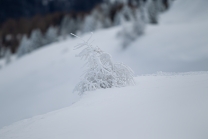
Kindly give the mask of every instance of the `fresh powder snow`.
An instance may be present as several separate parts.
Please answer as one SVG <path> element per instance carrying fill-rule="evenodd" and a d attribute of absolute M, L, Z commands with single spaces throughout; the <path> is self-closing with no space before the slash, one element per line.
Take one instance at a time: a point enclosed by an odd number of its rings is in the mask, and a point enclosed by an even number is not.
<path fill-rule="evenodd" d="M 77 52 L 72 49 L 80 41 L 77 39 L 69 39 L 54 43 L 15 60 L 10 64 L 0 69 L 0 139 L 6 139 L 10 138 L 21 139 L 44 139 L 48 138 L 53 139 L 60 138 L 83 139 L 112 139 L 118 138 L 121 139 L 136 139 L 140 138 L 145 139 L 169 139 L 173 138 L 204 139 L 208 139 L 208 113 L 207 109 L 208 103 L 208 71 L 208 32 L 208 0 L 202 0 L 195 1 L 185 0 L 176 0 L 167 12 L 160 15 L 158 25 L 147 25 L 143 35 L 130 44 L 128 48 L 124 50 L 118 36 L 118 34 L 123 27 L 120 26 L 94 32 L 94 40 L 93 44 L 98 45 L 101 49 L 110 54 L 116 62 L 122 62 L 131 67 L 137 76 L 135 77 L 136 85 L 121 88 L 99 89 L 95 91 L 87 92 L 80 96 L 76 93 L 72 93 L 75 86 L 80 80 L 80 75 L 83 70 L 83 66 L 85 62 L 76 57 Z M 81 36 L 85 41 L 89 37 L 89 33 Z M 5 62 L 1 60 L 0 63 Z"/>
<path fill-rule="evenodd" d="M 17 122 L 0 130 L 0 139 L 7 139 L 11 138 L 20 139 L 58 139 L 62 138 L 79 139 L 136 139 L 140 138 L 145 139 L 194 139 L 198 138 L 205 139 L 208 137 L 207 127 L 208 129 L 208 113 L 207 109 L 208 103 L 208 89 L 207 85 L 208 79 L 208 72 L 204 72 L 173 74 L 169 74 L 161 72 L 155 75 L 140 76 L 135 79 L 137 85 L 129 87 L 106 89 L 102 89 L 85 93 L 79 101 L 72 105 L 46 114 L 37 116 Z"/>

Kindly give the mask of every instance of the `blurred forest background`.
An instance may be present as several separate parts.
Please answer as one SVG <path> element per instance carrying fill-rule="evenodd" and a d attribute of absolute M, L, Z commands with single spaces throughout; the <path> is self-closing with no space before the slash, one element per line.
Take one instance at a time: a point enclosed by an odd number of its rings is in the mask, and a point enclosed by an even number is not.
<path fill-rule="evenodd" d="M 106 28 L 119 25 L 128 22 L 134 22 L 134 30 L 137 30 L 136 34 L 138 35 L 142 34 L 144 27 L 146 23 L 157 24 L 158 22 L 158 14 L 168 9 L 172 0 L 86 0 L 18 0 L 1 0 L 0 3 L 0 58 L 4 58 L 8 59 L 7 62 L 9 62 L 10 57 L 13 53 L 20 57 L 37 49 L 53 42 L 65 39 L 68 37 L 71 32 L 79 35 L 88 32 L 98 30 L 96 29 Z M 133 39 L 128 31 L 120 36 L 130 39 L 125 39 L 124 46 L 128 45 L 129 41 L 133 40 Z"/>

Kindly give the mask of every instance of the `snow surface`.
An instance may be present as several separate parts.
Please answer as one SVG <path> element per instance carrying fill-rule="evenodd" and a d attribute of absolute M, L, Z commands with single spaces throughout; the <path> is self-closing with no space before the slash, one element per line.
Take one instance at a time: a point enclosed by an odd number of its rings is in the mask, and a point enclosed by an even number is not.
<path fill-rule="evenodd" d="M 169 11 L 161 15 L 159 22 L 159 25 L 148 26 L 146 30 L 144 35 L 136 40 L 123 54 L 119 54 L 120 59 L 125 63 L 129 64 L 137 74 L 152 73 L 157 71 L 176 72 L 182 72 L 193 71 L 208 70 L 208 38 L 207 40 L 208 32 L 208 0 L 199 0 L 195 1 L 185 0 L 175 0 L 173 4 Z M 136 58 L 138 60 L 133 60 Z"/>
<path fill-rule="evenodd" d="M 0 139 L 6 139 L 12 138 L 19 139 L 63 139 L 67 138 L 72 139 L 139 139 L 137 138 L 146 139 L 208 139 L 208 113 L 207 109 L 208 103 L 208 89 L 207 85 L 208 81 L 208 72 L 198 72 L 196 73 L 189 73 L 168 75 L 161 73 L 156 75 L 140 76 L 136 78 L 136 86 L 120 88 L 106 89 L 88 92 L 76 103 L 68 107 L 42 115 L 37 116 L 17 122 L 0 130 Z"/>
<path fill-rule="evenodd" d="M 117 36 L 122 27 L 116 27 L 104 30 L 100 30 L 94 33 L 94 44 L 96 44 L 103 50 L 111 54 L 114 61 L 122 62 L 129 66 L 135 71 L 136 75 L 149 74 L 151 76 L 140 76 L 135 78 L 137 85 L 132 87 L 107 89 L 86 93 L 82 98 L 72 91 L 79 80 L 80 75 L 83 73 L 83 64 L 85 62 L 74 56 L 79 53 L 72 48 L 80 41 L 76 39 L 69 39 L 52 44 L 25 56 L 0 69 L 0 139 L 13 138 L 48 138 L 52 139 L 59 138 L 132 138 L 178 138 L 208 138 L 207 104 L 208 96 L 208 72 L 200 72 L 157 76 L 151 75 L 157 71 L 174 72 L 203 71 L 208 71 L 208 8 L 207 0 L 189 1 L 191 0 L 176 0 L 169 11 L 161 15 L 160 25 L 148 25 L 144 35 L 131 44 L 126 50 L 123 50 Z M 85 39 L 89 38 L 89 34 L 81 36 Z"/>

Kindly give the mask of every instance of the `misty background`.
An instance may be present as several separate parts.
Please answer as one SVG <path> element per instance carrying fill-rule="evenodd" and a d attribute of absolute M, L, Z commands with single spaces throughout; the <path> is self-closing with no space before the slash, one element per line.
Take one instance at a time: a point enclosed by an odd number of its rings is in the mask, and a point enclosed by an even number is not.
<path fill-rule="evenodd" d="M 123 25 L 127 22 L 135 22 L 136 27 L 135 28 L 139 29 L 136 34 L 141 35 L 147 23 L 154 24 L 158 23 L 158 14 L 167 10 L 171 4 L 171 0 L 102 0 L 90 0 L 88 1 L 82 0 L 23 0 L 19 1 L 11 0 L 1 0 L 0 3 L 0 58 L 6 57 L 8 64 L 11 60 L 11 54 L 15 54 L 19 57 L 27 53 L 29 53 L 39 48 L 56 41 L 69 37 L 70 33 L 82 34 L 104 28 L 108 28 L 114 26 Z M 127 37 L 130 39 L 123 42 L 123 47 L 127 46 L 129 41 L 132 41 L 132 35 L 126 34 L 125 39 L 127 35 Z"/>

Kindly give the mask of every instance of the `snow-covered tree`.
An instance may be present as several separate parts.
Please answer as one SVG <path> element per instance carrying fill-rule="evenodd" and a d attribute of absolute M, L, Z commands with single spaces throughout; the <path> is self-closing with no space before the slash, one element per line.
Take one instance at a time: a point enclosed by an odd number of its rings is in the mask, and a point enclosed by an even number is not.
<path fill-rule="evenodd" d="M 147 6 L 148 8 L 148 4 L 143 1 L 139 1 L 139 6 L 138 7 L 140 14 L 141 18 L 145 23 L 149 23 L 148 9 Z"/>
<path fill-rule="evenodd" d="M 115 25 L 120 25 L 123 23 L 123 19 L 125 21 L 133 21 L 134 17 L 133 16 L 133 12 L 132 8 L 130 8 L 125 2 L 121 10 L 117 11 L 117 12 L 114 18 L 114 25 L 117 26 Z"/>
<path fill-rule="evenodd" d="M 76 20 L 72 18 L 68 17 L 70 16 L 65 16 L 62 21 L 60 27 L 60 32 L 61 36 L 63 36 L 64 40 L 68 34 L 69 35 L 71 32 L 74 32 L 78 29 L 79 25 L 78 27 Z"/>
<path fill-rule="evenodd" d="M 106 53 L 99 48 L 94 46 L 89 42 L 91 37 L 92 37 L 92 32 L 90 38 L 86 41 L 82 40 L 82 42 L 76 46 L 75 45 L 75 49 L 83 48 L 81 52 L 77 55 L 78 57 L 86 59 L 87 63 L 86 62 L 87 68 L 87 69 L 83 76 L 83 78 L 77 85 L 74 90 L 74 91 L 78 91 L 80 95 L 81 94 L 86 91 L 90 91 L 102 88 L 123 87 L 129 85 L 133 85 L 134 83 L 133 75 L 133 71 L 127 66 L 121 63 L 114 63 L 111 58 L 110 54 Z M 74 36 L 79 38 L 79 37 L 73 34 L 72 35 Z"/>
<path fill-rule="evenodd" d="M 121 12 L 124 16 L 127 21 L 131 21 L 135 18 L 133 16 L 133 12 L 132 8 L 131 8 L 126 4 L 125 3 L 121 11 Z"/>
<path fill-rule="evenodd" d="M 102 16 L 101 21 L 103 25 L 103 28 L 107 28 L 111 26 L 112 24 L 110 18 L 110 5 L 106 4 L 108 3 L 103 3 L 102 5 L 101 3 L 101 8 Z"/>
<path fill-rule="evenodd" d="M 11 50 L 8 48 L 5 55 L 5 64 L 9 64 L 11 61 Z"/>
<path fill-rule="evenodd" d="M 114 24 L 113 22 L 114 26 L 121 25 L 123 23 L 124 19 L 124 18 L 121 12 L 118 11 L 115 16 L 114 19 Z"/>
<path fill-rule="evenodd" d="M 54 42 L 57 40 L 58 34 L 57 35 L 58 31 L 57 33 L 57 28 L 56 28 L 52 26 L 50 26 L 47 31 L 45 35 L 45 42 L 43 43 L 48 44 Z"/>
<path fill-rule="evenodd" d="M 114 24 L 115 26 L 120 25 L 124 22 L 128 21 L 132 21 L 134 20 L 133 13 L 133 8 L 130 7 L 127 3 L 128 2 L 122 2 L 122 6 L 123 5 L 121 10 L 118 10 L 115 15 L 114 20 Z"/>
<path fill-rule="evenodd" d="M 135 11 L 135 17 L 132 22 L 129 23 L 124 20 L 123 19 L 122 25 L 122 29 L 119 33 L 119 36 L 122 42 L 123 48 L 125 48 L 139 36 L 140 36 L 144 33 L 145 25 L 146 24 L 143 18 L 142 17 L 141 10 L 137 9 Z"/>
<path fill-rule="evenodd" d="M 19 46 L 17 52 L 17 56 L 20 57 L 26 54 L 31 52 L 36 49 L 42 46 L 43 44 L 44 46 L 43 37 L 40 31 L 41 30 L 33 30 L 30 38 L 28 40 L 28 38 L 25 34 L 22 38 Z"/>
<path fill-rule="evenodd" d="M 158 15 L 160 11 L 158 5 L 159 7 L 158 1 L 154 0 L 148 0 L 147 3 L 147 8 L 148 12 L 149 22 L 153 24 L 157 24 L 158 22 Z"/>
<path fill-rule="evenodd" d="M 111 21 L 109 17 L 109 9 L 105 6 L 107 5 L 103 4 L 101 6 L 94 9 L 90 14 L 85 17 L 83 26 L 82 31 L 84 33 L 89 32 L 103 28 L 106 28 L 111 26 Z"/>
<path fill-rule="evenodd" d="M 163 12 L 167 9 L 166 8 L 164 4 L 163 0 L 157 0 L 157 4 L 156 2 L 158 10 L 159 12 Z"/>
<path fill-rule="evenodd" d="M 60 27 L 60 31 L 61 37 L 62 35 L 65 39 L 67 34 L 68 34 L 68 30 L 69 20 L 70 20 L 68 16 L 65 16 L 62 21 Z"/>
<path fill-rule="evenodd" d="M 133 21 L 133 31 L 135 35 L 139 36 L 143 34 L 144 32 L 145 27 L 146 23 L 145 19 L 146 21 L 145 17 L 143 17 L 142 13 L 144 13 L 143 10 L 145 9 L 140 8 L 142 9 L 137 9 L 135 12 L 135 19 Z"/>
<path fill-rule="evenodd" d="M 172 4 L 174 0 L 167 0 L 167 8 L 169 8 Z"/>
<path fill-rule="evenodd" d="M 38 29 L 36 29 L 32 31 L 30 38 L 31 46 L 30 46 L 32 50 L 34 50 L 44 45 L 44 39 L 42 34 L 40 30 Z"/>
<path fill-rule="evenodd" d="M 92 15 L 87 15 L 84 20 L 83 28 L 82 32 L 84 33 L 94 31 L 96 28 L 97 27 L 96 20 Z"/>
<path fill-rule="evenodd" d="M 4 46 L 0 44 L 0 58 L 4 57 L 5 53 L 5 47 L 2 47 Z"/>
<path fill-rule="evenodd" d="M 31 43 L 27 36 L 25 35 L 24 35 L 21 40 L 20 44 L 17 50 L 17 56 L 20 57 L 32 51 L 33 49 L 31 47 Z"/>

